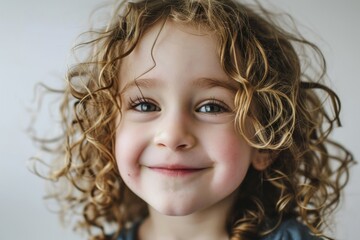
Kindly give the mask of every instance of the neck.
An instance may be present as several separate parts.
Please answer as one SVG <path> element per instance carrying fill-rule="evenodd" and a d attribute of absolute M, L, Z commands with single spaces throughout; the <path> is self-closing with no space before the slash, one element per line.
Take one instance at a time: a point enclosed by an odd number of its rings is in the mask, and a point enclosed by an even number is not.
<path fill-rule="evenodd" d="M 149 217 L 145 219 L 139 230 L 139 239 L 142 240 L 154 239 L 161 240 L 189 240 L 187 239 L 196 240 L 225 240 L 230 239 L 226 230 L 226 223 L 229 211 L 232 205 L 233 200 L 233 196 L 229 196 L 229 197 L 204 210 L 199 211 L 186 216 L 170 216 L 164 215 L 149 207 Z"/>

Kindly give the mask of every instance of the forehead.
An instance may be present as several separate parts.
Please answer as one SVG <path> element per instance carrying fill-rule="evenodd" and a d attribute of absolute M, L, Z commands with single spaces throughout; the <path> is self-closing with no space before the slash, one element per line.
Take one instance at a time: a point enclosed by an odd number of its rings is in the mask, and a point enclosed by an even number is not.
<path fill-rule="evenodd" d="M 120 71 L 121 87 L 130 82 L 142 77 L 150 79 L 166 79 L 170 77 L 195 79 L 202 78 L 229 79 L 223 70 L 220 61 L 218 53 L 218 42 L 215 36 L 204 30 L 187 25 L 180 24 L 169 20 L 166 22 L 159 22 L 148 30 L 141 39 L 131 54 L 122 60 Z"/>

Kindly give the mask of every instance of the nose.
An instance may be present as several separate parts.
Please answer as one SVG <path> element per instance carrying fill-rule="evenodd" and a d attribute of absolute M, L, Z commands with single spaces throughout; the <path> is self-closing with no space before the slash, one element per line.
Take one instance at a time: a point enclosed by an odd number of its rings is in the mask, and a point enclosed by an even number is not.
<path fill-rule="evenodd" d="M 194 147 L 196 143 L 196 138 L 192 130 L 193 127 L 190 118 L 180 114 L 173 114 L 170 116 L 166 116 L 159 122 L 159 126 L 154 138 L 154 142 L 158 147 L 167 148 L 173 151 L 181 151 L 188 150 Z"/>

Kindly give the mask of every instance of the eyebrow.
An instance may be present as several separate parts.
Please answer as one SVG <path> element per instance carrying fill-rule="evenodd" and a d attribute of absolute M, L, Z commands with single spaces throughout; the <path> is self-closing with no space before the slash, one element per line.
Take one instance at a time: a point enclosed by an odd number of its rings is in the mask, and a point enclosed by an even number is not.
<path fill-rule="evenodd" d="M 193 82 L 194 87 L 203 87 L 207 88 L 220 87 L 236 92 L 238 88 L 237 87 L 237 82 L 233 80 L 227 79 L 208 78 L 199 78 Z"/>
<path fill-rule="evenodd" d="M 237 82 L 233 80 L 227 79 L 210 78 L 206 77 L 202 77 L 197 79 L 192 83 L 193 87 L 208 88 L 221 87 L 229 90 L 233 92 L 237 92 Z M 120 93 L 121 94 L 122 94 L 128 90 L 135 87 L 138 88 L 152 88 L 162 84 L 161 80 L 150 78 L 143 78 L 139 79 L 136 79 L 126 84 L 122 89 Z"/>
<path fill-rule="evenodd" d="M 156 79 L 143 78 L 141 79 L 134 79 L 133 81 L 126 83 L 124 87 L 121 89 L 120 94 L 122 94 L 127 91 L 127 90 L 135 87 L 138 88 L 150 88 L 154 87 L 159 84 L 159 81 Z"/>

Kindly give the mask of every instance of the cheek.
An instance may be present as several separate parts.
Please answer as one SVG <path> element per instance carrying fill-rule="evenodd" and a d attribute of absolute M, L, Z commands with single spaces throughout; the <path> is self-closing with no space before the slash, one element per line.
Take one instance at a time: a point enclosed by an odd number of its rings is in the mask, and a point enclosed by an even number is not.
<path fill-rule="evenodd" d="M 115 155 L 120 174 L 123 179 L 127 185 L 131 185 L 133 181 L 135 181 L 140 172 L 139 164 L 138 161 L 141 154 L 144 143 L 144 139 L 139 136 L 139 131 L 134 129 L 130 127 L 124 127 L 120 125 L 117 130 L 116 134 L 115 151 Z"/>
<path fill-rule="evenodd" d="M 218 131 L 214 132 L 213 136 L 204 136 L 208 143 L 208 150 L 214 154 L 219 161 L 226 162 L 230 164 L 242 164 L 240 163 L 248 164 L 250 163 L 253 150 L 245 140 L 240 136 L 236 133 L 234 129 L 229 127 L 225 129 L 221 129 Z"/>
<path fill-rule="evenodd" d="M 252 160 L 254 150 L 246 142 L 246 141 L 236 134 L 234 130 L 230 129 L 228 130 L 220 131 L 215 135 L 218 137 L 212 138 L 208 135 L 207 139 L 210 139 L 208 143 L 208 149 L 209 157 L 214 161 L 218 168 L 217 177 L 219 185 L 216 187 L 223 188 L 236 188 L 240 185 L 244 178 L 246 174 L 250 164 Z"/>

